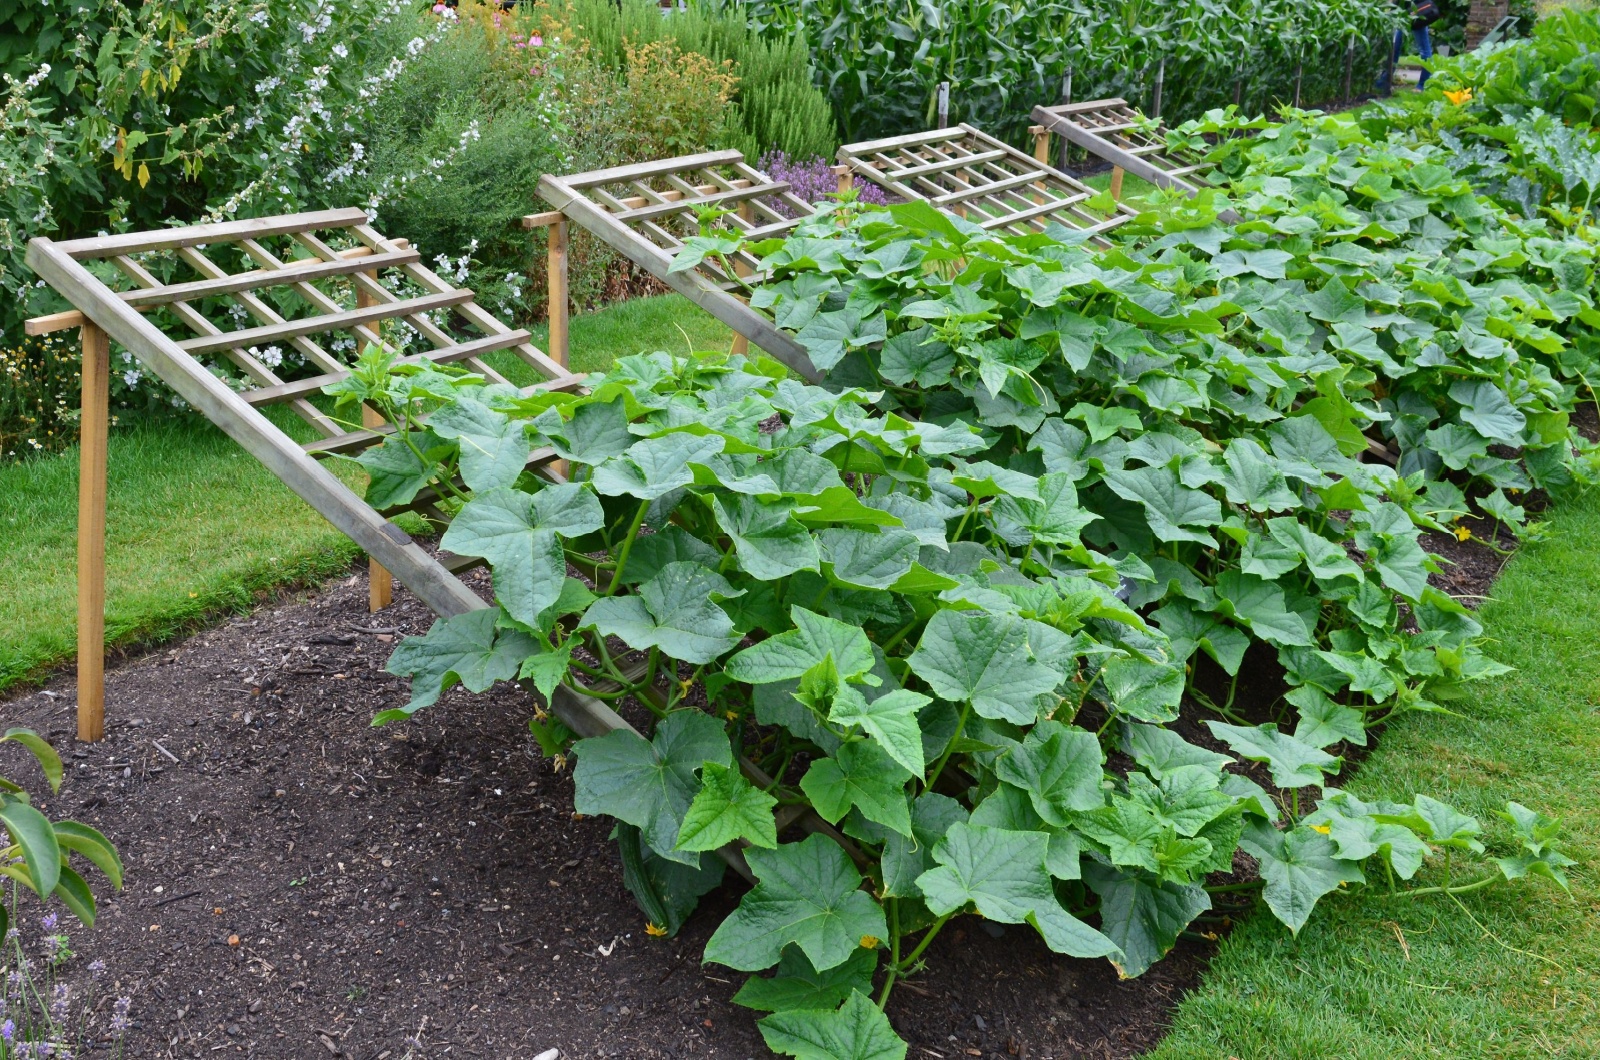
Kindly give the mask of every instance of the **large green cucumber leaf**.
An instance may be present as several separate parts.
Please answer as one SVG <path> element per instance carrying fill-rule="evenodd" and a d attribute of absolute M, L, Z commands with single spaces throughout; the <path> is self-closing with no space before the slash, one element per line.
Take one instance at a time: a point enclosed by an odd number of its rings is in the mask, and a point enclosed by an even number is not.
<path fill-rule="evenodd" d="M 562 538 L 579 536 L 599 529 L 604 523 L 604 513 L 594 493 L 580 484 L 552 485 L 532 494 L 512 489 L 494 489 L 477 494 L 459 511 L 440 541 L 441 548 L 460 555 L 483 557 L 493 567 L 496 597 L 511 617 L 529 626 L 538 626 L 540 615 L 560 598 L 567 577 Z"/>
<path fill-rule="evenodd" d="M 1342 765 L 1342 759 L 1328 754 L 1316 746 L 1284 733 L 1271 722 L 1254 727 L 1234 725 L 1212 720 L 1206 722 L 1213 735 L 1242 757 L 1267 764 L 1276 786 L 1286 789 L 1323 784 L 1324 774 L 1336 774 Z"/>
<path fill-rule="evenodd" d="M 817 971 L 826 971 L 846 962 L 868 939 L 867 949 L 874 947 L 889 935 L 882 910 L 870 895 L 860 889 L 861 878 L 843 850 L 834 841 L 817 834 L 798 843 L 784 844 L 773 850 L 750 849 L 746 857 L 758 882 L 718 928 L 706 945 L 705 960 L 745 971 L 758 971 L 777 963 L 785 946 L 796 944 Z"/>
<path fill-rule="evenodd" d="M 1295 935 L 1302 928 L 1321 897 L 1345 884 L 1365 882 L 1358 864 L 1337 858 L 1334 842 L 1329 837 L 1307 825 L 1302 825 L 1286 833 L 1252 817 L 1246 823 L 1240 845 L 1248 853 L 1257 858 L 1265 885 L 1262 895 L 1272 911 Z"/>
<path fill-rule="evenodd" d="M 674 562 L 665 566 L 639 588 L 636 595 L 603 598 L 595 601 L 584 614 L 582 625 L 591 626 L 603 636 L 616 636 L 636 650 L 658 648 L 671 658 L 694 664 L 709 663 L 738 644 L 741 638 L 735 633 L 732 618 L 715 602 L 738 594 L 719 574 L 693 562 Z"/>
<path fill-rule="evenodd" d="M 948 610 L 940 610 L 928 621 L 917 648 L 908 659 L 909 668 L 942 698 L 957 702 L 971 702 L 979 716 L 1026 725 L 1036 721 L 1043 699 L 1062 681 L 1059 673 L 1036 658 L 1029 646 L 1024 622 L 1010 615 Z"/>
<path fill-rule="evenodd" d="M 463 481 L 474 492 L 512 486 L 521 474 L 533 449 L 524 421 L 514 420 L 466 395 L 457 395 L 453 401 L 428 419 L 429 428 L 440 437 L 456 441 L 460 452 L 460 469 Z"/>
<path fill-rule="evenodd" d="M 854 990 L 839 1010 L 802 1010 L 778 1012 L 757 1023 L 767 1045 L 775 1052 L 806 1060 L 906 1060 L 907 1046 L 895 1033 L 886 1015 L 862 992 Z"/>
<path fill-rule="evenodd" d="M 576 811 L 583 814 L 606 814 L 639 828 L 650 848 L 660 856 L 684 864 L 699 864 L 698 852 L 677 850 L 681 826 L 702 785 L 695 774 L 709 762 L 729 769 L 734 764 L 728 737 L 719 721 L 695 709 L 675 711 L 660 721 L 650 741 L 629 729 L 618 729 L 599 737 L 578 741 L 574 747 L 577 763 L 574 773 Z"/>
<path fill-rule="evenodd" d="M 845 680 L 857 680 L 873 668 L 875 662 L 871 644 L 861 628 L 815 613 L 797 605 L 789 609 L 795 628 L 768 638 L 732 656 L 726 663 L 725 672 L 734 679 L 752 684 L 764 684 L 800 678 L 831 655 L 839 677 Z"/>
<path fill-rule="evenodd" d="M 1002 923 L 1031 923 L 1052 950 L 1075 957 L 1100 957 L 1118 953 L 1115 943 L 1065 910 L 1056 898 L 1046 864 L 1049 837 L 1044 832 L 1023 832 L 963 823 L 954 825 L 932 852 L 937 865 L 917 878 L 929 909 L 940 917 L 972 905 L 981 916 Z"/>
<path fill-rule="evenodd" d="M 1078 813 L 1097 809 L 1104 805 L 1105 797 L 1101 786 L 1103 758 L 1098 739 L 1085 730 L 1045 719 L 1037 723 L 1019 745 L 997 760 L 994 768 L 998 779 L 1026 792 L 1040 818 L 1052 827 L 1067 827 Z"/>
<path fill-rule="evenodd" d="M 868 819 L 904 836 L 912 835 L 905 782 L 914 775 L 875 741 L 858 740 L 844 743 L 832 758 L 815 759 L 799 784 L 819 815 L 831 823 L 838 823 L 854 806 Z"/>
<path fill-rule="evenodd" d="M 906 689 L 892 689 L 869 701 L 861 691 L 848 685 L 839 688 L 830 709 L 829 720 L 838 725 L 858 728 L 875 739 L 889 756 L 914 776 L 922 777 L 925 767 L 923 736 L 917 714 L 932 701 L 929 697 Z"/>
<path fill-rule="evenodd" d="M 758 847 L 773 848 L 777 846 L 776 825 L 773 812 L 777 804 L 776 798 L 753 786 L 738 770 L 708 761 L 702 768 L 702 785 L 685 814 L 679 830 L 676 849 L 690 851 L 714 850 L 742 838 Z"/>
<path fill-rule="evenodd" d="M 743 570 L 760 580 L 767 581 L 777 580 L 800 570 L 818 570 L 820 559 L 815 538 L 792 513 L 793 502 L 764 502 L 746 495 L 725 497 L 713 495 L 712 506 L 718 523 L 733 541 Z"/>
<path fill-rule="evenodd" d="M 771 978 L 751 977 L 731 999 L 736 1004 L 761 1011 L 774 1012 L 834 1009 L 847 999 L 852 991 L 870 992 L 873 974 L 878 960 L 878 950 L 859 948 L 842 964 L 823 972 L 817 972 L 798 946 L 791 945 L 785 948 L 775 974 Z"/>
<path fill-rule="evenodd" d="M 1093 863 L 1085 864 L 1084 879 L 1101 898 L 1101 922 L 1104 933 L 1120 949 L 1120 956 L 1112 959 L 1123 979 L 1137 977 L 1172 949 L 1183 930 L 1201 913 L 1211 908 L 1210 898 L 1202 886 L 1161 880 L 1138 871 L 1124 871 Z"/>
<path fill-rule="evenodd" d="M 516 677 L 523 659 L 540 651 L 535 639 L 520 631 L 497 629 L 498 609 L 484 608 L 436 621 L 425 635 L 406 638 L 392 654 L 385 668 L 390 674 L 412 677 L 412 698 L 404 707 L 379 712 L 373 719 L 374 726 L 401 719 L 437 701 L 442 693 L 459 682 L 472 692 L 483 692 L 496 682 Z"/>

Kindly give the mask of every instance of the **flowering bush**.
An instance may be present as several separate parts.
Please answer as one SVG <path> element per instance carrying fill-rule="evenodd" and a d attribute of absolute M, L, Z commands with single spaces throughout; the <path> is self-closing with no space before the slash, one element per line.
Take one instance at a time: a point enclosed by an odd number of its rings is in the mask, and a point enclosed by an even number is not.
<path fill-rule="evenodd" d="M 776 180 L 789 182 L 796 196 L 810 203 L 821 203 L 837 192 L 838 180 L 829 161 L 819 156 L 804 160 L 794 159 L 781 150 L 773 150 L 760 157 L 758 167 Z M 875 185 L 863 182 L 857 185 L 857 201 L 865 205 L 887 205 L 890 200 L 886 193 Z M 780 203 L 777 208 L 787 213 L 787 209 Z"/>
<path fill-rule="evenodd" d="M 426 43 L 426 39 L 369 73 L 369 64 L 391 39 L 380 30 L 401 15 L 404 0 L 285 0 L 230 3 L 219 0 L 150 0 L 136 6 L 99 0 L 0 14 L 0 40 L 32 39 L 35 47 L 24 56 L 9 48 L 5 103 L 0 109 L 0 175 L 5 208 L 0 223 L 0 287 L 17 295 L 0 305 L 0 325 L 9 333 L 22 318 L 59 307 L 47 290 L 33 286 L 20 260 L 26 241 L 36 235 L 61 236 L 302 209 L 323 201 L 322 158 L 345 153 L 352 120 Z"/>

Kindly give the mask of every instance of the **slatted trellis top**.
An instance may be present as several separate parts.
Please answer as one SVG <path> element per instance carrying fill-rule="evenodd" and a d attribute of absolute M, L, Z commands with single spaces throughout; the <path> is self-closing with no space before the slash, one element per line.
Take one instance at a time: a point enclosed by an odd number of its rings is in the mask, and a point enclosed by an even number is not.
<path fill-rule="evenodd" d="M 39 276 L 193 407 L 230 435 L 309 503 L 443 616 L 483 605 L 453 574 L 469 562 L 445 566 L 414 543 L 403 531 L 359 498 L 313 458 L 357 452 L 382 441 L 393 428 L 339 423 L 311 400 L 324 386 L 348 377 L 347 361 L 365 344 L 385 343 L 409 362 L 460 363 L 493 383 L 508 381 L 481 357 L 505 349 L 546 378 L 537 388 L 571 389 L 583 381 L 532 345 L 528 331 L 510 328 L 473 302 L 473 291 L 456 287 L 423 264 L 417 251 L 374 230 L 360 209 L 341 209 L 62 241 L 33 239 L 26 260 Z M 323 437 L 301 446 L 261 413 L 260 406 L 287 403 Z M 237 374 L 225 382 L 205 361 L 215 356 L 230 363 Z M 310 374 L 287 380 L 280 375 L 297 354 Z M 530 469 L 550 464 L 555 455 L 542 449 L 530 456 Z M 426 492 L 406 507 L 428 510 L 433 498 Z"/>
<path fill-rule="evenodd" d="M 670 266 L 686 239 L 700 233 L 702 210 L 726 211 L 713 224 L 753 240 L 783 235 L 816 209 L 793 193 L 788 182 L 778 181 L 748 165 L 739 151 L 716 151 L 562 176 L 547 173 L 540 181 L 540 195 L 565 216 L 703 308 L 798 373 L 814 382 L 820 378 L 803 347 L 742 301 L 738 293 L 760 280 L 758 260 L 746 253 L 734 254 L 726 264 L 711 256 L 693 270 L 672 273 Z M 530 228 L 538 222 L 538 216 L 524 219 Z"/>
<path fill-rule="evenodd" d="M 1098 158 L 1111 163 L 1159 187 L 1192 195 L 1208 185 L 1206 175 L 1213 168 L 1200 152 L 1170 150 L 1167 144 L 1166 129 L 1158 123 L 1153 124 L 1120 97 L 1051 106 L 1037 106 L 1032 112 L 1032 120 Z"/>
<path fill-rule="evenodd" d="M 144 314 L 181 353 L 197 359 L 215 354 L 232 364 L 247 387 L 240 396 L 249 406 L 288 404 L 322 435 L 349 450 L 348 430 L 320 411 L 308 398 L 348 373 L 338 353 L 385 341 L 412 361 L 459 362 L 496 383 L 507 380 L 480 358 L 495 350 L 509 350 L 560 388 L 579 382 L 532 345 L 528 331 L 509 328 L 474 303 L 472 290 L 457 288 L 422 263 L 419 251 L 377 233 L 360 209 L 344 209 L 65 241 L 36 240 L 40 258 L 110 265 L 96 270 L 103 293 Z M 297 355 L 318 374 L 287 382 L 278 375 L 287 354 Z M 467 339 L 452 333 L 448 313 L 479 333 Z"/>
<path fill-rule="evenodd" d="M 1136 212 L 1118 203 L 1108 215 L 1088 205 L 1098 193 L 1074 178 L 965 123 L 955 127 L 841 146 L 837 158 L 858 178 L 868 180 L 903 199 L 926 201 L 990 230 L 1019 235 L 1043 230 L 1050 223 L 1099 235 L 1132 218 Z"/>

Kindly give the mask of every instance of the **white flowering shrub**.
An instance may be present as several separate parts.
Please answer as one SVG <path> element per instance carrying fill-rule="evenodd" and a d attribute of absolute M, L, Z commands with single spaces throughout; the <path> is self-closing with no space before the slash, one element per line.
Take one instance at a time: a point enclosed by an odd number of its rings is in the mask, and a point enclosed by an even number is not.
<path fill-rule="evenodd" d="M 363 111 L 430 41 L 425 32 L 410 52 L 388 53 L 394 35 L 384 30 L 400 19 L 436 33 L 437 19 L 418 24 L 406 0 L 148 0 L 141 4 L 99 1 L 0 6 L 0 275 L 0 327 L 11 337 L 22 318 L 61 307 L 22 265 L 26 241 L 37 235 L 61 237 L 313 208 L 326 202 L 330 171 L 349 163 L 354 129 Z"/>

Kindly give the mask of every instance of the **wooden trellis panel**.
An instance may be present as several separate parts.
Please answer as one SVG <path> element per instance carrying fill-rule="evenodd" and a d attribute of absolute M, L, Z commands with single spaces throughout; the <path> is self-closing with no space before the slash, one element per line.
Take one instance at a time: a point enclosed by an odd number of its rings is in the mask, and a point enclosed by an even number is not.
<path fill-rule="evenodd" d="M 430 555 L 382 513 L 374 510 L 313 457 L 356 452 L 382 440 L 392 428 L 340 424 L 308 400 L 324 386 L 348 376 L 344 364 L 324 347 L 351 336 L 356 345 L 382 341 L 384 321 L 405 321 L 409 361 L 461 362 L 494 381 L 505 379 L 479 358 L 493 350 L 509 350 L 548 378 L 531 389 L 578 387 L 582 382 L 530 344 L 528 332 L 509 328 L 474 303 L 472 291 L 456 288 L 419 262 L 420 254 L 370 228 L 362 210 L 347 209 L 66 241 L 33 239 L 27 251 L 27 265 L 76 307 L 76 311 L 28 322 L 33 334 L 77 326 L 84 332 L 84 443 L 80 527 L 96 528 L 99 541 L 80 540 L 80 624 L 98 630 L 104 589 L 103 554 L 107 345 L 112 339 L 235 440 L 442 617 L 487 606 L 457 575 L 479 561 Z M 325 437 L 302 447 L 264 415 L 260 406 L 286 403 Z M 298 352 L 317 375 L 285 382 L 263 349 L 279 343 Z M 102 687 L 80 687 L 80 734 L 95 740 L 101 730 L 100 710 Z M 80 639 L 80 676 L 97 686 L 103 642 L 97 633 Z M 227 358 L 254 387 L 238 392 L 201 361 L 209 353 Z M 481 334 L 462 339 L 434 318 L 449 312 Z M 539 450 L 528 466 L 552 476 L 553 452 Z M 616 727 L 605 715 L 572 720 L 594 732 Z M 442 519 L 430 494 L 396 510 L 421 508 Z M 124 282 L 107 282 L 94 262 L 111 266 Z"/>
<path fill-rule="evenodd" d="M 1206 178 L 1214 166 L 1199 152 L 1169 150 L 1165 128 L 1158 125 L 1152 129 L 1142 115 L 1120 97 L 1052 106 L 1034 107 L 1032 119 L 1049 132 L 1057 134 L 1095 156 L 1162 188 L 1193 195 L 1210 185 Z M 1232 211 L 1225 211 L 1221 218 L 1232 223 L 1239 219 Z"/>
<path fill-rule="evenodd" d="M 1109 216 L 1088 207 L 1087 201 L 1099 194 L 1072 177 L 964 123 L 950 128 L 847 145 L 839 149 L 838 158 L 855 178 L 868 180 L 907 200 L 924 200 L 988 229 L 1014 234 L 1042 231 L 1050 222 L 1099 235 L 1131 219 L 1136 212 L 1118 203 Z"/>
<path fill-rule="evenodd" d="M 816 382 L 820 377 L 802 346 L 738 297 L 744 282 L 759 282 L 758 265 L 753 257 L 741 253 L 731 259 L 732 273 L 718 260 L 708 259 L 694 270 L 672 273 L 668 269 L 685 239 L 700 232 L 697 211 L 712 208 L 728 211 L 716 224 L 755 240 L 783 234 L 814 212 L 814 207 L 793 194 L 787 182 L 776 181 L 745 163 L 739 151 L 718 151 L 564 176 L 546 175 L 540 181 L 540 195 L 556 209 L 804 377 Z M 530 228 L 545 221 L 542 214 L 524 220 Z"/>

